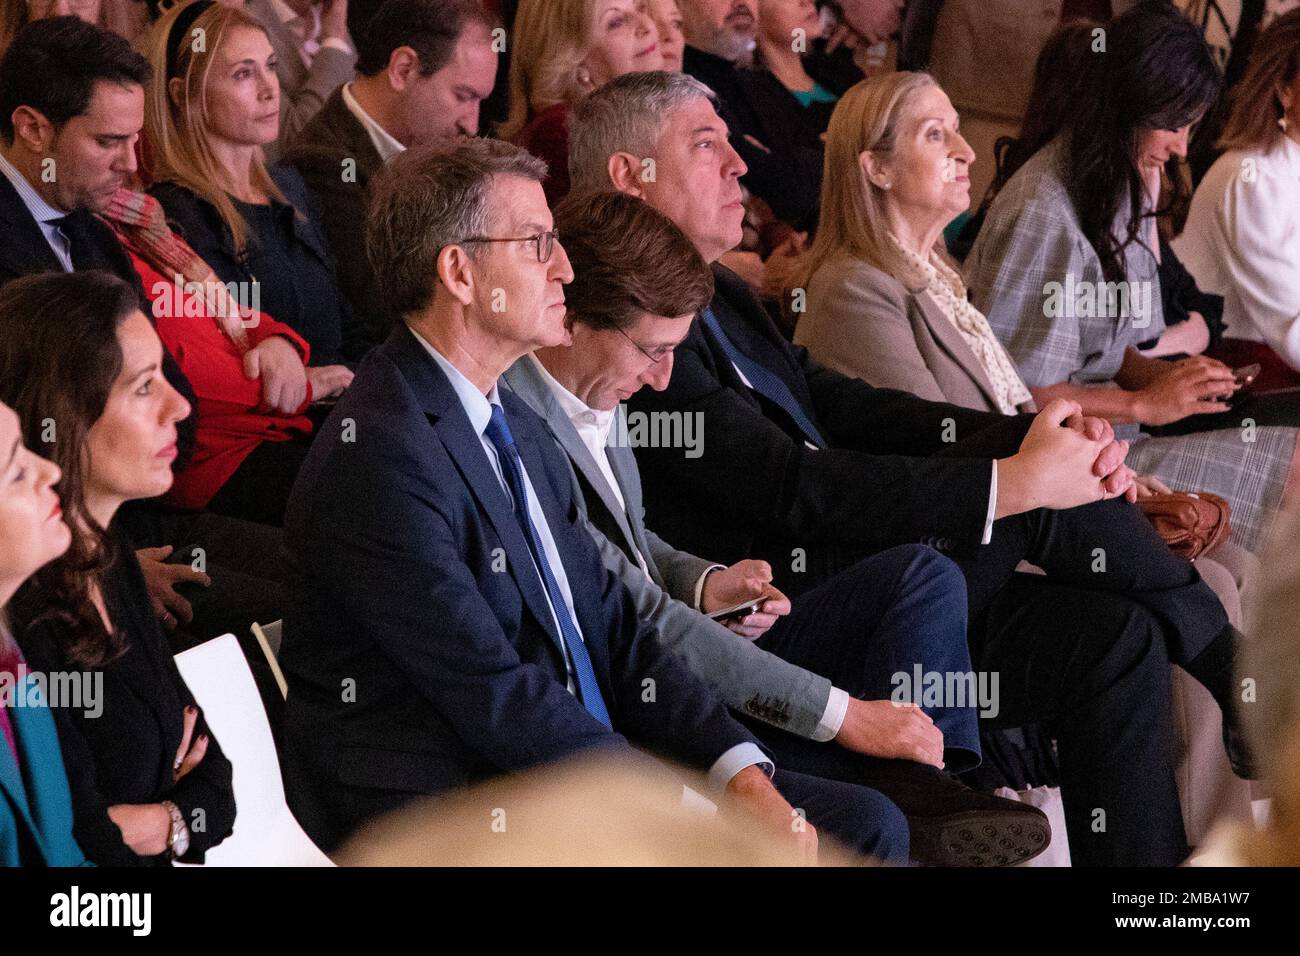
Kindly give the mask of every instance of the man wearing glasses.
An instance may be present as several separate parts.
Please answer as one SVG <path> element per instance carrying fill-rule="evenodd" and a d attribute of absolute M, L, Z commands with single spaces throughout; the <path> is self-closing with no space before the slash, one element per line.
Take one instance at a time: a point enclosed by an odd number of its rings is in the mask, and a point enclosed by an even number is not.
<path fill-rule="evenodd" d="M 524 402 L 497 387 L 497 378 L 525 353 L 569 341 L 563 286 L 574 278 L 540 186 L 546 166 L 516 147 L 495 140 L 472 140 L 452 150 L 420 146 L 395 157 L 374 180 L 367 232 L 368 257 L 404 322 L 364 361 L 351 387 L 317 435 L 287 507 L 286 542 L 301 578 L 285 621 L 281 660 L 288 682 L 284 761 L 289 802 L 306 830 L 328 851 L 366 821 L 416 798 L 584 753 L 644 761 L 633 746 L 667 756 L 708 776 L 700 786 L 800 859 L 814 860 L 819 829 L 859 853 L 905 863 L 908 850 L 907 823 L 892 802 L 869 788 L 775 770 L 770 758 L 705 685 L 639 621 L 631 596 L 603 565 L 595 543 L 578 521 L 573 480 L 565 458 Z M 500 839 L 529 838 L 505 826 Z M 494 807 L 484 807 L 484 827 L 492 825 Z"/>

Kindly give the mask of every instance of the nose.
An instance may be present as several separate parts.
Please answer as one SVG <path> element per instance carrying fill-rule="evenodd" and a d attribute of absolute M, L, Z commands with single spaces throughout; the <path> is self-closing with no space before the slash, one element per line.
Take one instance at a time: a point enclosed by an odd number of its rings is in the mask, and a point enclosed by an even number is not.
<path fill-rule="evenodd" d="M 138 167 L 136 152 L 136 144 L 139 138 L 138 134 L 123 142 L 117 161 L 114 165 L 115 171 L 129 175 L 134 174 Z"/>
<path fill-rule="evenodd" d="M 573 281 L 574 275 L 567 253 L 558 238 L 554 242 L 551 258 L 548 264 L 548 278 L 553 281 L 558 281 L 566 285 Z"/>
<path fill-rule="evenodd" d="M 1186 126 L 1178 130 L 1169 150 L 1181 159 L 1185 159 L 1187 155 L 1188 144 L 1190 131 L 1190 126 Z"/>
<path fill-rule="evenodd" d="M 41 489 L 51 488 L 58 484 L 62 477 L 62 472 L 58 465 L 48 459 L 42 458 L 38 458 L 41 463 L 40 484 Z"/>
<path fill-rule="evenodd" d="M 458 132 L 465 136 L 472 137 L 477 135 L 480 113 L 480 108 L 479 104 L 476 100 L 473 105 L 459 119 L 456 124 Z"/>
<path fill-rule="evenodd" d="M 670 381 L 673 365 L 674 353 L 670 353 L 659 361 L 651 364 L 642 377 L 642 382 L 656 391 L 662 392 L 666 389 Z"/>
<path fill-rule="evenodd" d="M 641 38 L 646 36 L 653 32 L 656 28 L 652 17 L 647 7 L 643 6 L 636 10 L 636 25 L 635 37 Z"/>
<path fill-rule="evenodd" d="M 279 82 L 278 75 L 272 70 L 263 68 L 258 71 L 258 88 L 257 93 L 259 100 L 268 101 L 279 94 Z"/>
<path fill-rule="evenodd" d="M 725 145 L 723 168 L 724 177 L 733 176 L 737 178 L 745 175 L 748 171 L 747 165 L 736 150 L 731 146 L 729 139 Z"/>
<path fill-rule="evenodd" d="M 162 417 L 165 424 L 173 425 L 188 418 L 191 412 L 191 407 L 188 401 L 168 382 L 164 382 L 167 394 L 163 407 Z"/>
<path fill-rule="evenodd" d="M 954 132 L 952 135 L 953 140 L 952 147 L 952 154 L 954 159 L 958 159 L 964 161 L 968 166 L 973 164 L 976 158 L 976 155 L 967 140 L 962 136 L 960 132 Z"/>

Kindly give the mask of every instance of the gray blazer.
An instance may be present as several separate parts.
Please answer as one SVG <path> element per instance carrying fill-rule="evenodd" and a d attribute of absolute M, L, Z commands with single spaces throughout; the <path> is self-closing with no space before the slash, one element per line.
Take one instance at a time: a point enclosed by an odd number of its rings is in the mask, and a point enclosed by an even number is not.
<path fill-rule="evenodd" d="M 276 162 L 285 145 L 321 108 L 334 90 L 352 79 L 357 56 L 328 47 L 320 49 L 314 57 L 310 70 L 304 65 L 295 37 L 279 18 L 270 0 L 245 0 L 246 10 L 263 25 L 278 61 L 276 70 L 280 83 L 280 123 L 278 140 L 266 148 L 268 162 Z"/>
<path fill-rule="evenodd" d="M 806 312 L 799 317 L 794 336 L 795 343 L 806 347 L 816 361 L 877 387 L 899 389 L 926 399 L 987 411 L 999 411 L 994 392 L 982 365 L 952 322 L 923 290 L 908 289 L 901 281 L 854 256 L 844 253 L 827 261 L 808 282 Z M 1033 410 L 1028 402 L 1020 410 Z"/>
<path fill-rule="evenodd" d="M 653 626 L 660 641 L 681 657 L 698 676 L 712 683 L 727 706 L 800 736 L 812 738 L 828 703 L 832 682 L 765 651 L 692 608 L 694 586 L 702 573 L 715 563 L 675 549 L 645 527 L 640 477 L 631 448 L 609 447 L 610 464 L 627 507 L 621 505 L 578 433 L 528 356 L 507 370 L 501 381 L 538 413 L 583 480 L 574 475 L 575 484 L 593 489 L 599 501 L 585 501 L 584 494 L 575 495 L 583 522 L 596 541 L 606 566 L 618 575 L 632 595 L 641 618 Z M 632 546 L 646 559 L 651 580 L 630 556 Z"/>

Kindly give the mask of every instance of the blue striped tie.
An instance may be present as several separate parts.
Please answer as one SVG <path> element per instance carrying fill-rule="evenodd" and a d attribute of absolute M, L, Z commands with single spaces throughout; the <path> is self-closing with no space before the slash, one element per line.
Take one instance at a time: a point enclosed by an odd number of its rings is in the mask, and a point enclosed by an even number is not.
<path fill-rule="evenodd" d="M 820 449 L 825 448 L 827 444 L 818 430 L 788 387 L 779 377 L 738 350 L 726 335 L 711 308 L 706 307 L 701 314 L 703 322 L 718 341 L 729 360 L 737 367 L 753 389 L 786 412 L 813 445 Z"/>
<path fill-rule="evenodd" d="M 572 663 L 581 701 L 592 716 L 612 730 L 612 724 L 585 644 L 574 623 L 558 583 L 546 558 L 540 537 L 530 517 L 527 493 L 521 459 L 501 406 L 493 404 L 486 435 L 497 450 L 514 498 L 514 513 L 527 541 L 546 590 Z"/>

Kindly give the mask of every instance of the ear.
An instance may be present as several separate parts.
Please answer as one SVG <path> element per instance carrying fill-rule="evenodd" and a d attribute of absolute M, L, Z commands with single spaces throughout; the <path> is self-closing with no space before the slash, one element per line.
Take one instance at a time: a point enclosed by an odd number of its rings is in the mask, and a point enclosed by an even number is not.
<path fill-rule="evenodd" d="M 439 252 L 435 265 L 436 273 L 439 280 L 452 296 L 463 306 L 467 306 L 472 302 L 475 283 L 471 261 L 465 249 L 457 245 L 448 245 Z"/>
<path fill-rule="evenodd" d="M 874 152 L 866 150 L 859 154 L 859 165 L 865 178 L 878 188 L 885 189 L 892 186 L 893 175 L 889 164 L 881 162 Z"/>
<path fill-rule="evenodd" d="M 1293 104 L 1294 96 L 1291 88 L 1279 85 L 1276 91 L 1276 94 L 1284 113 L 1289 113 Z"/>
<path fill-rule="evenodd" d="M 420 76 L 420 64 L 418 55 L 414 49 L 408 46 L 400 46 L 392 52 L 385 72 L 391 88 L 397 92 L 403 92 L 413 80 Z"/>
<path fill-rule="evenodd" d="M 24 145 L 33 152 L 42 154 L 48 153 L 55 136 L 54 126 L 43 113 L 29 106 L 23 105 L 16 108 L 11 116 L 15 137 L 15 143 L 21 140 Z"/>
<path fill-rule="evenodd" d="M 182 102 L 184 91 L 184 80 L 179 77 L 173 77 L 168 81 L 167 88 L 169 98 L 173 106 L 179 108 Z"/>
<path fill-rule="evenodd" d="M 629 153 L 619 151 L 610 156 L 607 166 L 608 175 L 611 183 L 617 191 L 643 199 L 645 198 L 645 182 L 643 178 L 646 168 L 642 160 Z"/>

